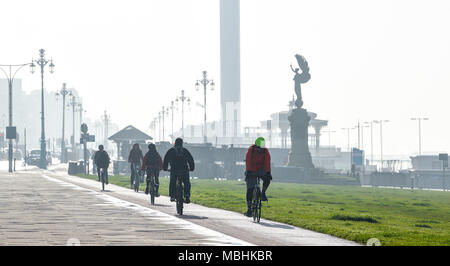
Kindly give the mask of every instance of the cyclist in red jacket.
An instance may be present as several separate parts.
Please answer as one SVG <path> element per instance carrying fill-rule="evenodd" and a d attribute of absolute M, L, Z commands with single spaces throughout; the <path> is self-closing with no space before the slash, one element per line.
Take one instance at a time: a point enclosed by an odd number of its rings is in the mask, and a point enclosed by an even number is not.
<path fill-rule="evenodd" d="M 265 142 L 264 138 L 260 137 L 255 141 L 255 144 L 250 147 L 246 155 L 246 179 L 247 190 L 246 197 L 248 209 L 245 215 L 251 218 L 251 205 L 253 190 L 257 183 L 257 177 L 262 178 L 263 182 L 263 186 L 262 191 L 261 200 L 267 201 L 266 192 L 272 178 L 271 173 L 271 161 L 270 154 L 267 148 L 265 148 Z"/>

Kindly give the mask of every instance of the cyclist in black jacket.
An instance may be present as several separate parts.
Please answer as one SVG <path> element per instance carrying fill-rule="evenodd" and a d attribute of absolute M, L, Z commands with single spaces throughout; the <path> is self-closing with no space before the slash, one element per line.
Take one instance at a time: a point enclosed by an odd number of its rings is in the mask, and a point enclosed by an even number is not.
<path fill-rule="evenodd" d="M 98 174 L 99 180 L 100 182 L 100 168 L 103 168 L 104 170 L 106 180 L 106 184 L 108 184 L 108 169 L 110 162 L 110 158 L 108 154 L 104 149 L 104 147 L 103 145 L 99 145 L 99 150 L 95 153 L 94 157 L 94 161 L 96 165 L 98 170 Z"/>
<path fill-rule="evenodd" d="M 190 203 L 190 190 L 191 186 L 189 176 L 189 171 L 194 171 L 195 167 L 194 160 L 191 154 L 187 149 L 183 147 L 183 141 L 180 137 L 175 140 L 175 145 L 167 151 L 163 161 L 163 170 L 168 172 L 168 167 L 170 163 L 170 176 L 169 193 L 171 202 L 175 201 L 176 189 L 176 180 L 177 176 L 182 176 L 182 179 L 184 186 L 185 203 Z"/>

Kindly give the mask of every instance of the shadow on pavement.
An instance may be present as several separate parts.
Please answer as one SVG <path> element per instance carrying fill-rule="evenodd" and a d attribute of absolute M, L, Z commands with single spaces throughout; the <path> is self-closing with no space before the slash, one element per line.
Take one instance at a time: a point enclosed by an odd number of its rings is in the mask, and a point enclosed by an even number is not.
<path fill-rule="evenodd" d="M 201 216 L 189 215 L 175 215 L 179 218 L 188 219 L 197 219 L 199 220 L 208 219 L 208 217 Z"/>
<path fill-rule="evenodd" d="M 149 207 L 168 207 L 168 205 L 162 204 L 156 204 L 156 203 L 153 205 L 149 203 Z"/>
<path fill-rule="evenodd" d="M 295 229 L 293 228 L 295 227 L 281 224 L 275 224 L 260 222 L 259 224 L 266 227 L 278 228 L 285 229 Z"/>

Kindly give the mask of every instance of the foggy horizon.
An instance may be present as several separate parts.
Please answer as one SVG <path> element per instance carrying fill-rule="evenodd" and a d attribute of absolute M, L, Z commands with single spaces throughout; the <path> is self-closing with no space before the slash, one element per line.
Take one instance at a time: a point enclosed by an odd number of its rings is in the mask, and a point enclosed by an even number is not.
<path fill-rule="evenodd" d="M 446 141 L 450 128 L 445 122 L 446 90 L 450 85 L 450 39 L 448 35 L 450 3 L 443 1 L 367 1 L 363 4 L 358 1 L 320 1 L 312 3 L 304 1 L 270 1 L 242 0 L 241 5 L 241 126 L 258 126 L 260 121 L 269 119 L 272 113 L 286 111 L 293 94 L 292 73 L 288 65 L 295 64 L 294 54 L 302 54 L 309 62 L 312 78 L 302 89 L 306 110 L 319 114 L 318 119 L 329 120 L 329 126 L 323 129 L 337 131 L 331 135 L 331 145 L 347 149 L 347 134 L 342 128 L 357 126 L 358 121 L 389 120 L 383 127 L 383 152 L 385 157 L 394 156 L 406 157 L 416 155 L 418 150 L 418 123 L 409 119 L 419 116 L 431 119 L 422 123 L 422 154 L 435 154 L 450 151 L 450 142 Z M 0 64 L 15 64 L 26 63 L 38 57 L 38 49 L 45 48 L 47 58 L 53 58 L 56 67 L 54 74 L 45 74 L 45 87 L 48 92 L 56 92 L 64 83 L 76 89 L 82 97 L 87 117 L 93 121 L 99 119 L 106 109 L 120 129 L 130 124 L 149 134 L 151 121 L 157 114 L 162 105 L 166 106 L 184 90 L 192 100 L 190 114 L 186 116 L 186 124 L 202 124 L 202 109 L 195 105 L 202 102 L 203 92 L 197 92 L 194 85 L 204 69 L 217 83 L 215 91 L 208 91 L 208 121 L 218 120 L 220 116 L 220 85 L 219 1 L 173 1 L 132 1 L 126 5 L 109 1 L 62 3 L 55 1 L 16 1 L 3 4 L 9 12 L 0 18 L 0 24 L 7 25 L 5 36 L 11 37 L 2 44 Z M 22 80 L 23 91 L 29 92 L 40 89 L 39 75 L 24 69 L 16 77 Z M 379 125 L 374 125 L 374 155 L 379 157 Z M 364 145 L 367 157 L 370 153 L 370 128 L 364 130 Z M 351 146 L 357 146 L 357 132 L 352 130 Z M 41 12 L 47 14 L 40 22 L 33 14 Z M 328 133 L 322 133 L 322 143 L 328 146 Z M 179 118 L 174 124 L 180 126 Z"/>

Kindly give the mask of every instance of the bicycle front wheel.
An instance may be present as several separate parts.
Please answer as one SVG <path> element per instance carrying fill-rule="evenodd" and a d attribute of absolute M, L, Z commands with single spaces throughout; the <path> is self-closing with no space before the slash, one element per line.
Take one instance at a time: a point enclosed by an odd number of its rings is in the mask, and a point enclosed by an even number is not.
<path fill-rule="evenodd" d="M 152 205 L 154 205 L 155 197 L 155 187 L 153 177 L 150 183 L 150 200 Z"/>
<path fill-rule="evenodd" d="M 102 191 L 104 191 L 105 187 L 105 178 L 103 172 L 102 174 Z"/>
<path fill-rule="evenodd" d="M 259 195 L 257 204 L 258 208 L 257 216 L 257 220 L 258 224 L 260 221 L 262 208 L 262 204 L 261 195 L 260 197 Z"/>
<path fill-rule="evenodd" d="M 260 194 L 258 189 L 256 187 L 254 190 L 252 201 L 252 214 L 254 222 L 257 222 L 258 218 L 259 209 L 259 205 L 258 202 L 260 202 Z"/>
<path fill-rule="evenodd" d="M 184 202 L 183 195 L 183 188 L 181 184 L 178 184 L 177 187 L 177 196 L 176 198 L 177 212 L 179 215 L 183 215 L 183 200 Z"/>
<path fill-rule="evenodd" d="M 139 190 L 139 179 L 140 179 L 138 175 L 136 175 L 134 179 L 135 179 L 135 185 L 134 183 L 135 187 L 134 185 L 135 192 L 138 192 Z"/>

